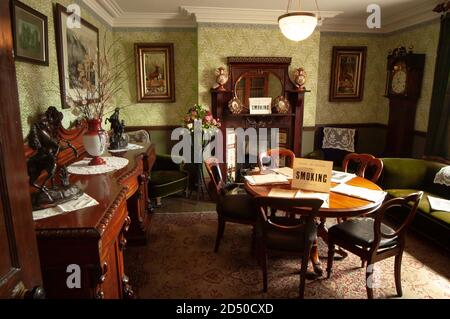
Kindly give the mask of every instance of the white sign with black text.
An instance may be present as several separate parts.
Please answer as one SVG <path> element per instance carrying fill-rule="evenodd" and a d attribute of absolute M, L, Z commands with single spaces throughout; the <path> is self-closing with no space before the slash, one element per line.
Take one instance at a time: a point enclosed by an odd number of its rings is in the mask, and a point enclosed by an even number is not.
<path fill-rule="evenodd" d="M 249 106 L 250 114 L 271 114 L 271 109 L 272 99 L 273 98 L 270 97 L 266 98 L 249 98 Z"/>
<path fill-rule="evenodd" d="M 332 171 L 333 163 L 332 161 L 313 160 L 311 159 L 295 158 L 294 162 L 293 171 L 292 188 L 313 191 L 328 193 L 331 186 Z"/>

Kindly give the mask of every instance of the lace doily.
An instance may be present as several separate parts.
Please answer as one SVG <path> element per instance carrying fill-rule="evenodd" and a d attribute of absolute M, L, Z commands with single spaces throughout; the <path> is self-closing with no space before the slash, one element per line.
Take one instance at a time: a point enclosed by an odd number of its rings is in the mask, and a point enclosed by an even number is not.
<path fill-rule="evenodd" d="M 325 127 L 323 130 L 324 135 L 322 148 L 331 148 L 338 149 L 351 152 L 354 152 L 355 134 L 355 129 L 341 128 L 337 128 Z"/>
<path fill-rule="evenodd" d="M 135 144 L 133 144 L 129 143 L 126 148 L 122 149 L 112 150 L 107 150 L 111 153 L 116 153 L 123 152 L 131 150 L 135 150 L 142 149 L 145 147 Z"/>
<path fill-rule="evenodd" d="M 88 165 L 92 158 L 86 158 L 78 162 L 74 163 L 68 167 L 68 171 L 70 174 L 83 175 L 90 175 L 101 174 L 110 172 L 121 169 L 129 164 L 129 160 L 124 158 L 118 157 L 103 157 L 102 155 L 102 159 L 107 163 L 103 165 L 91 166 Z"/>
<path fill-rule="evenodd" d="M 54 207 L 41 210 L 33 211 L 33 220 L 37 220 L 54 216 L 69 212 L 70 212 L 97 205 L 99 204 L 95 199 L 86 194 L 84 194 L 78 198 L 65 203 Z"/>
<path fill-rule="evenodd" d="M 434 181 L 434 183 L 443 185 L 450 186 L 450 166 L 446 166 L 441 169 L 440 170 L 436 175 Z"/>

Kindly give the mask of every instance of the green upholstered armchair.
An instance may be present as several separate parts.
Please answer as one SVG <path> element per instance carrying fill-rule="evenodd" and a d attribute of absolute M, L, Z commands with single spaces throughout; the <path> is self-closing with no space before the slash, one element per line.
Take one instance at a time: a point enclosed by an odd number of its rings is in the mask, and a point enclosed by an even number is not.
<path fill-rule="evenodd" d="M 171 155 L 157 155 L 156 160 L 151 173 L 149 184 L 149 195 L 150 199 L 155 199 L 157 207 L 161 205 L 161 198 L 163 198 L 177 193 L 186 192 L 189 182 L 189 173 L 183 169 L 184 165 L 182 164 L 177 164 L 173 162 Z"/>
<path fill-rule="evenodd" d="M 151 200 L 155 200 L 157 206 L 161 206 L 161 198 L 169 196 L 178 193 L 185 192 L 188 185 L 189 174 L 183 169 L 184 164 L 177 164 L 172 161 L 171 155 L 157 155 L 154 166 L 153 166 L 149 182 L 149 196 Z M 149 133 L 144 130 L 139 130 L 137 131 L 127 132 L 128 140 L 133 143 L 150 143 L 151 141 Z"/>

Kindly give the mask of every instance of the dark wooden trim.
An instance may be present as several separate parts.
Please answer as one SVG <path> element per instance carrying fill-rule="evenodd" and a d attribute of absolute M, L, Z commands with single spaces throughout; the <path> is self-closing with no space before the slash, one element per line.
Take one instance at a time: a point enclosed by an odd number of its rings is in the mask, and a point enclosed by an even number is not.
<path fill-rule="evenodd" d="M 181 125 L 163 125 L 159 126 L 127 126 L 125 129 L 126 132 L 141 130 L 150 131 L 171 131 L 177 128 L 182 127 Z"/>
<path fill-rule="evenodd" d="M 11 10 L 13 37 L 14 52 L 15 60 L 25 62 L 47 66 L 49 65 L 49 56 L 48 39 L 49 35 L 48 30 L 48 17 L 27 5 L 17 0 L 12 0 L 11 5 Z M 16 6 L 31 14 L 32 14 L 39 18 L 43 20 L 44 26 L 44 43 L 43 43 L 45 51 L 45 57 L 44 61 L 39 60 L 27 57 L 17 55 L 17 40 L 15 36 L 16 32 Z"/>
<path fill-rule="evenodd" d="M 444 13 L 450 10 L 450 1 L 446 1 L 448 2 L 444 2 L 436 6 L 433 10 L 434 12 L 439 13 Z"/>

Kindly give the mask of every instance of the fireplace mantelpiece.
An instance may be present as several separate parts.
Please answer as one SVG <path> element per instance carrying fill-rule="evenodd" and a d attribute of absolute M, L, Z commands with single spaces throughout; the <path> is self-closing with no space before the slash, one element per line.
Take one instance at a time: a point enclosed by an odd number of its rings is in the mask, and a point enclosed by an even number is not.
<path fill-rule="evenodd" d="M 296 156 L 300 157 L 301 153 L 304 101 L 304 94 L 310 91 L 304 90 L 299 90 L 290 79 L 289 74 L 289 67 L 292 59 L 288 57 L 228 57 L 228 64 L 229 80 L 224 86 L 224 90 L 216 89 L 211 89 L 212 111 L 215 118 L 219 118 L 222 123 L 221 129 L 225 140 L 224 142 L 227 148 L 225 159 L 226 164 L 223 169 L 224 173 L 228 175 L 236 169 L 235 156 L 233 164 L 233 156 L 228 153 L 232 150 L 232 146 L 227 139 L 226 128 L 242 128 L 246 129 L 250 127 L 261 128 L 278 128 L 282 137 L 280 142 L 280 146 L 293 150 Z M 280 91 L 279 95 L 283 96 L 289 101 L 290 107 L 289 111 L 284 114 L 279 113 L 255 115 L 247 113 L 241 114 L 232 114 L 228 108 L 228 103 L 233 97 L 237 97 L 237 83 L 250 74 L 254 77 L 259 74 L 269 74 L 280 81 Z M 241 101 L 245 104 L 248 101 Z"/>

